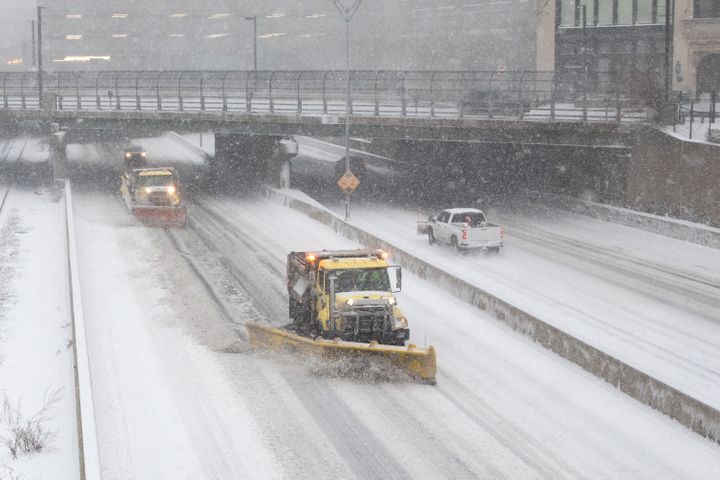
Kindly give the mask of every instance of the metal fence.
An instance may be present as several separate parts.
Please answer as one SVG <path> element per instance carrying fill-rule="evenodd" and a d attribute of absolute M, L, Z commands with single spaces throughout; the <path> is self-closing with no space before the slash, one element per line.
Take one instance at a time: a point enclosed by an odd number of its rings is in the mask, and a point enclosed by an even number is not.
<path fill-rule="evenodd" d="M 470 117 L 553 121 L 639 122 L 648 120 L 646 105 L 642 98 L 624 93 L 620 89 L 622 82 L 610 78 L 588 81 L 576 76 L 567 76 L 541 71 L 351 71 L 350 76 L 351 113 L 355 115 L 439 118 L 457 118 Z M 346 73 L 342 71 L 108 71 L 104 72 L 65 72 L 49 73 L 43 77 L 44 91 L 53 96 L 51 108 L 71 110 L 111 110 L 263 113 L 293 115 L 345 115 Z M 2 109 L 40 109 L 37 78 L 34 73 L 0 73 L 2 89 Z"/>
<path fill-rule="evenodd" d="M 715 91 L 693 99 L 684 96 L 682 92 L 677 93 L 676 111 L 675 120 L 673 126 L 674 131 L 679 132 L 690 139 L 706 139 L 720 144 L 720 124 L 718 111 L 720 111 L 720 99 Z"/>

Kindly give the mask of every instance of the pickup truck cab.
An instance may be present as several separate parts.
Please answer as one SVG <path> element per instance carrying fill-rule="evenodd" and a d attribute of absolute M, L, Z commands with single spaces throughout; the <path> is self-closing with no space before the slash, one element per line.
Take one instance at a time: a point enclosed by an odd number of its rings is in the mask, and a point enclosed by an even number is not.
<path fill-rule="evenodd" d="M 498 253 L 504 242 L 504 229 L 499 225 L 488 223 L 483 212 L 477 209 L 469 208 L 456 208 L 444 210 L 427 221 L 427 232 L 429 244 L 449 244 L 455 251 L 468 250 L 481 250 Z"/>

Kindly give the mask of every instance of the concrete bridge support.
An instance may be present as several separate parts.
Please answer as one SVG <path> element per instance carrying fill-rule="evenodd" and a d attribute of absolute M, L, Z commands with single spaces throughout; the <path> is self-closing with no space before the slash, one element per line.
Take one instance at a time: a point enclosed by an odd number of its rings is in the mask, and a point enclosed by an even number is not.
<path fill-rule="evenodd" d="M 227 187 L 232 191 L 241 188 L 255 187 L 267 184 L 284 188 L 290 188 L 290 158 L 297 154 L 297 147 L 294 141 L 282 137 L 276 136 L 233 134 L 216 134 L 215 145 L 215 156 L 212 166 L 213 176 L 216 182 Z"/>

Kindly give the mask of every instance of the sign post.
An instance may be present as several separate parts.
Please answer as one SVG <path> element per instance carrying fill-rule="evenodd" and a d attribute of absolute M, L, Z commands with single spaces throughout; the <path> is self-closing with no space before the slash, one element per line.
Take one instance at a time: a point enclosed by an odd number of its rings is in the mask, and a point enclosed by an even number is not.
<path fill-rule="evenodd" d="M 346 174 L 339 180 L 338 184 L 350 174 L 359 184 L 359 180 L 351 174 L 350 167 L 349 137 L 350 135 L 350 111 L 351 107 L 350 88 L 349 47 L 350 38 L 349 33 L 350 22 L 361 4 L 362 0 L 355 0 L 353 4 L 349 7 L 345 7 L 340 0 L 335 0 L 335 4 L 340 14 L 343 18 L 346 24 L 346 82 L 346 110 L 345 133 L 345 144 L 346 154 L 345 158 L 346 168 Z M 355 189 L 357 185 L 350 190 L 350 193 L 346 193 L 346 210 L 345 219 L 347 222 L 350 218 L 350 194 Z M 344 190 L 342 186 L 339 187 Z"/>

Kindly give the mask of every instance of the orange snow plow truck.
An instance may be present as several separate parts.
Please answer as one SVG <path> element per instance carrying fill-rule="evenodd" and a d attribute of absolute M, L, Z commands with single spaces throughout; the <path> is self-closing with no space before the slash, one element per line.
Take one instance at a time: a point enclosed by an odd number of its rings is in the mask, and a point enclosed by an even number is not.
<path fill-rule="evenodd" d="M 166 227 L 184 227 L 186 223 L 187 213 L 181 191 L 181 187 L 177 171 L 170 167 L 162 168 L 145 168 L 126 170 L 121 177 L 120 192 L 127 209 L 147 225 Z"/>

